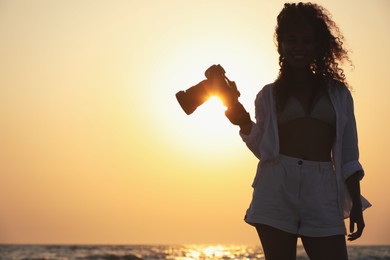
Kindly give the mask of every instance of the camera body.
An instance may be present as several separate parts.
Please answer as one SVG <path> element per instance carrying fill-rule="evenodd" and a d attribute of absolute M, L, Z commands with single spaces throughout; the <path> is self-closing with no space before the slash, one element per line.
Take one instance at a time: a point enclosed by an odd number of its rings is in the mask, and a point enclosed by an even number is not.
<path fill-rule="evenodd" d="M 221 99 L 223 104 L 228 108 L 232 106 L 237 103 L 239 98 L 240 94 L 234 82 L 229 80 L 225 75 L 225 71 L 222 66 L 218 65 L 213 65 L 206 70 L 205 73 L 206 80 L 201 81 L 196 85 L 191 87 L 184 91 L 180 91 L 176 93 L 176 97 L 180 105 L 187 115 L 191 114 L 201 105 L 205 102 L 212 96 L 217 96 Z"/>

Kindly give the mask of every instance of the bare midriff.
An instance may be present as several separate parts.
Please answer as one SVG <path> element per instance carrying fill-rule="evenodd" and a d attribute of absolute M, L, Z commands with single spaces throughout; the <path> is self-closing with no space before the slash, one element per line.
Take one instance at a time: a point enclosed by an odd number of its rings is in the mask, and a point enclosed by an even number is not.
<path fill-rule="evenodd" d="M 280 154 L 312 161 L 331 161 L 331 152 L 335 136 L 335 127 L 317 119 L 306 116 L 308 117 L 299 118 L 279 126 L 279 132 Z"/>

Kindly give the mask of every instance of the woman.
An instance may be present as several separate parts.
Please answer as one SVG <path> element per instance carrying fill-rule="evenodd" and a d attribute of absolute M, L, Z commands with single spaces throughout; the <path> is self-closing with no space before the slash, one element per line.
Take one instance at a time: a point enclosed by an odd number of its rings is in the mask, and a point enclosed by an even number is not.
<path fill-rule="evenodd" d="M 362 211 L 371 205 L 360 194 L 360 181 L 365 173 L 358 160 L 359 156 L 353 102 L 343 71 L 338 66 L 338 62 L 349 61 L 347 52 L 342 45 L 343 38 L 334 22 L 330 18 L 325 9 L 315 4 L 307 3 L 297 4 L 285 4 L 277 19 L 277 25 L 275 34 L 279 55 L 280 72 L 275 82 L 264 87 L 257 96 L 255 101 L 256 123 L 252 122 L 249 115 L 240 103 L 227 109 L 226 115 L 233 124 L 240 126 L 240 135 L 250 150 L 260 159 L 256 176 L 252 185 L 254 189 L 252 201 L 245 217 L 246 222 L 256 227 L 267 260 L 280 259 L 284 260 L 296 259 L 296 251 L 297 237 L 301 238 L 304 247 L 310 259 L 348 259 L 345 237 L 346 232 L 344 218 L 350 217 L 350 232 L 348 240 L 354 240 L 360 237 L 365 226 Z"/>

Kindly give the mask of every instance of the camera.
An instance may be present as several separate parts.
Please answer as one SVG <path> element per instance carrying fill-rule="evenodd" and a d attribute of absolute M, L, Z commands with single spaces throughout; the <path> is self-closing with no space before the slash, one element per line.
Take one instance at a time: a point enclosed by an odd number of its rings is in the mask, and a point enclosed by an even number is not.
<path fill-rule="evenodd" d="M 237 103 L 239 98 L 240 94 L 238 90 L 234 81 L 230 81 L 225 75 L 225 71 L 222 66 L 218 64 L 219 65 L 213 65 L 205 71 L 205 75 L 206 79 L 191 87 L 184 91 L 180 91 L 176 93 L 176 97 L 180 105 L 186 114 L 189 115 L 193 113 L 197 108 L 208 100 L 212 96 L 218 96 L 221 100 L 224 106 L 230 107 Z"/>

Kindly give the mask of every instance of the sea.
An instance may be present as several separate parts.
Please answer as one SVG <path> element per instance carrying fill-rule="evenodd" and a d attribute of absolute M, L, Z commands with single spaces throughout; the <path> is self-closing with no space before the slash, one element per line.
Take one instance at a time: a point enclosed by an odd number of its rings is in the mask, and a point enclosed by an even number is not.
<path fill-rule="evenodd" d="M 260 246 L 237 245 L 24 245 L 0 244 L 0 260 L 74 260 L 78 259 L 99 260 L 182 260 L 229 260 L 227 259 L 246 260 L 265 259 L 263 252 Z M 390 259 L 390 245 L 388 246 L 348 246 L 349 260 L 367 260 Z M 297 253 L 297 260 L 309 260 L 302 246 L 298 246 Z"/>

